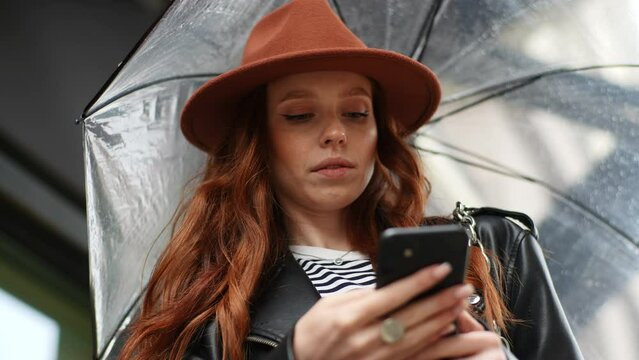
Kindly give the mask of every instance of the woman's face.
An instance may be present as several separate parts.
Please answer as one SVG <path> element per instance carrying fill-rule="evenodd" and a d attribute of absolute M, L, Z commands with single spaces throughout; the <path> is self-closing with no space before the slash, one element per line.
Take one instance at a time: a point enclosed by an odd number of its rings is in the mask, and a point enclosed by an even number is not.
<path fill-rule="evenodd" d="M 371 82 L 365 77 L 356 73 L 325 71 L 290 75 L 269 83 L 267 89 L 268 135 L 272 180 L 280 203 L 289 211 L 294 209 L 315 212 L 343 210 L 362 194 L 373 174 L 377 140 L 376 120 L 373 111 Z"/>

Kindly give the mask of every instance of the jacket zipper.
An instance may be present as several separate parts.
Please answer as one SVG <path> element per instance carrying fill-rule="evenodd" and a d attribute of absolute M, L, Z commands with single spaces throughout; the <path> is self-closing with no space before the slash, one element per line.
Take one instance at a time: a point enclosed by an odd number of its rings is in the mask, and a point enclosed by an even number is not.
<path fill-rule="evenodd" d="M 278 343 L 274 341 L 260 336 L 254 335 L 250 335 L 245 339 L 248 341 L 265 345 L 273 347 L 277 347 Z"/>

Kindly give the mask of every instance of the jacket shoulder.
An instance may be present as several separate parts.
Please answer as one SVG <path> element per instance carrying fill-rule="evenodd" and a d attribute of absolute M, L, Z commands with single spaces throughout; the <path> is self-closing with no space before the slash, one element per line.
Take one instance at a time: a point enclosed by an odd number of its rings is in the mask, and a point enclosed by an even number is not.
<path fill-rule="evenodd" d="M 510 325 L 508 332 L 512 342 L 514 355 L 521 359 L 583 359 L 562 308 L 545 261 L 543 251 L 538 241 L 536 229 L 516 218 L 494 214 L 474 215 L 477 225 L 478 235 L 484 246 L 497 255 L 501 263 L 504 277 L 503 287 L 508 308 L 519 322 Z"/>
<path fill-rule="evenodd" d="M 481 214 L 475 216 L 477 233 L 483 245 L 492 251 L 499 259 L 502 264 L 506 265 L 515 259 L 517 253 L 522 243 L 530 241 L 537 242 L 536 229 L 533 223 L 528 224 L 516 218 L 508 216 L 495 214 Z"/>

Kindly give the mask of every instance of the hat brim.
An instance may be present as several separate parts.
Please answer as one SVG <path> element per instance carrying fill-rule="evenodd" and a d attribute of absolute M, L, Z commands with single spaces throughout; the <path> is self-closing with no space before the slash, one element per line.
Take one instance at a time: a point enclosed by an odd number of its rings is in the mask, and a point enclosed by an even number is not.
<path fill-rule="evenodd" d="M 181 114 L 181 129 L 187 140 L 202 150 L 209 152 L 215 151 L 227 135 L 229 124 L 233 122 L 239 102 L 257 87 L 281 77 L 297 73 L 320 71 L 346 71 L 358 73 L 373 79 L 384 89 L 386 105 L 390 116 L 401 125 L 404 134 L 412 133 L 427 122 L 435 112 L 440 102 L 441 94 L 439 82 L 431 70 L 421 63 L 401 54 L 385 50 L 370 48 L 335 48 L 291 53 L 247 64 L 227 72 L 208 81 L 195 91 L 186 103 Z"/>

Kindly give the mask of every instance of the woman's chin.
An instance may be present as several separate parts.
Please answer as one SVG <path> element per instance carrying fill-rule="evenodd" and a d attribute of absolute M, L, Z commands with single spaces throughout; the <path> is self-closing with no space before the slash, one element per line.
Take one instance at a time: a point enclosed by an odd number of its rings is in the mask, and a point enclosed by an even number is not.
<path fill-rule="evenodd" d="M 329 194 L 315 194 L 313 201 L 313 207 L 319 211 L 336 211 L 343 210 L 350 206 L 359 196 L 361 194 L 351 194 L 353 193 L 339 194 L 331 193 Z"/>

